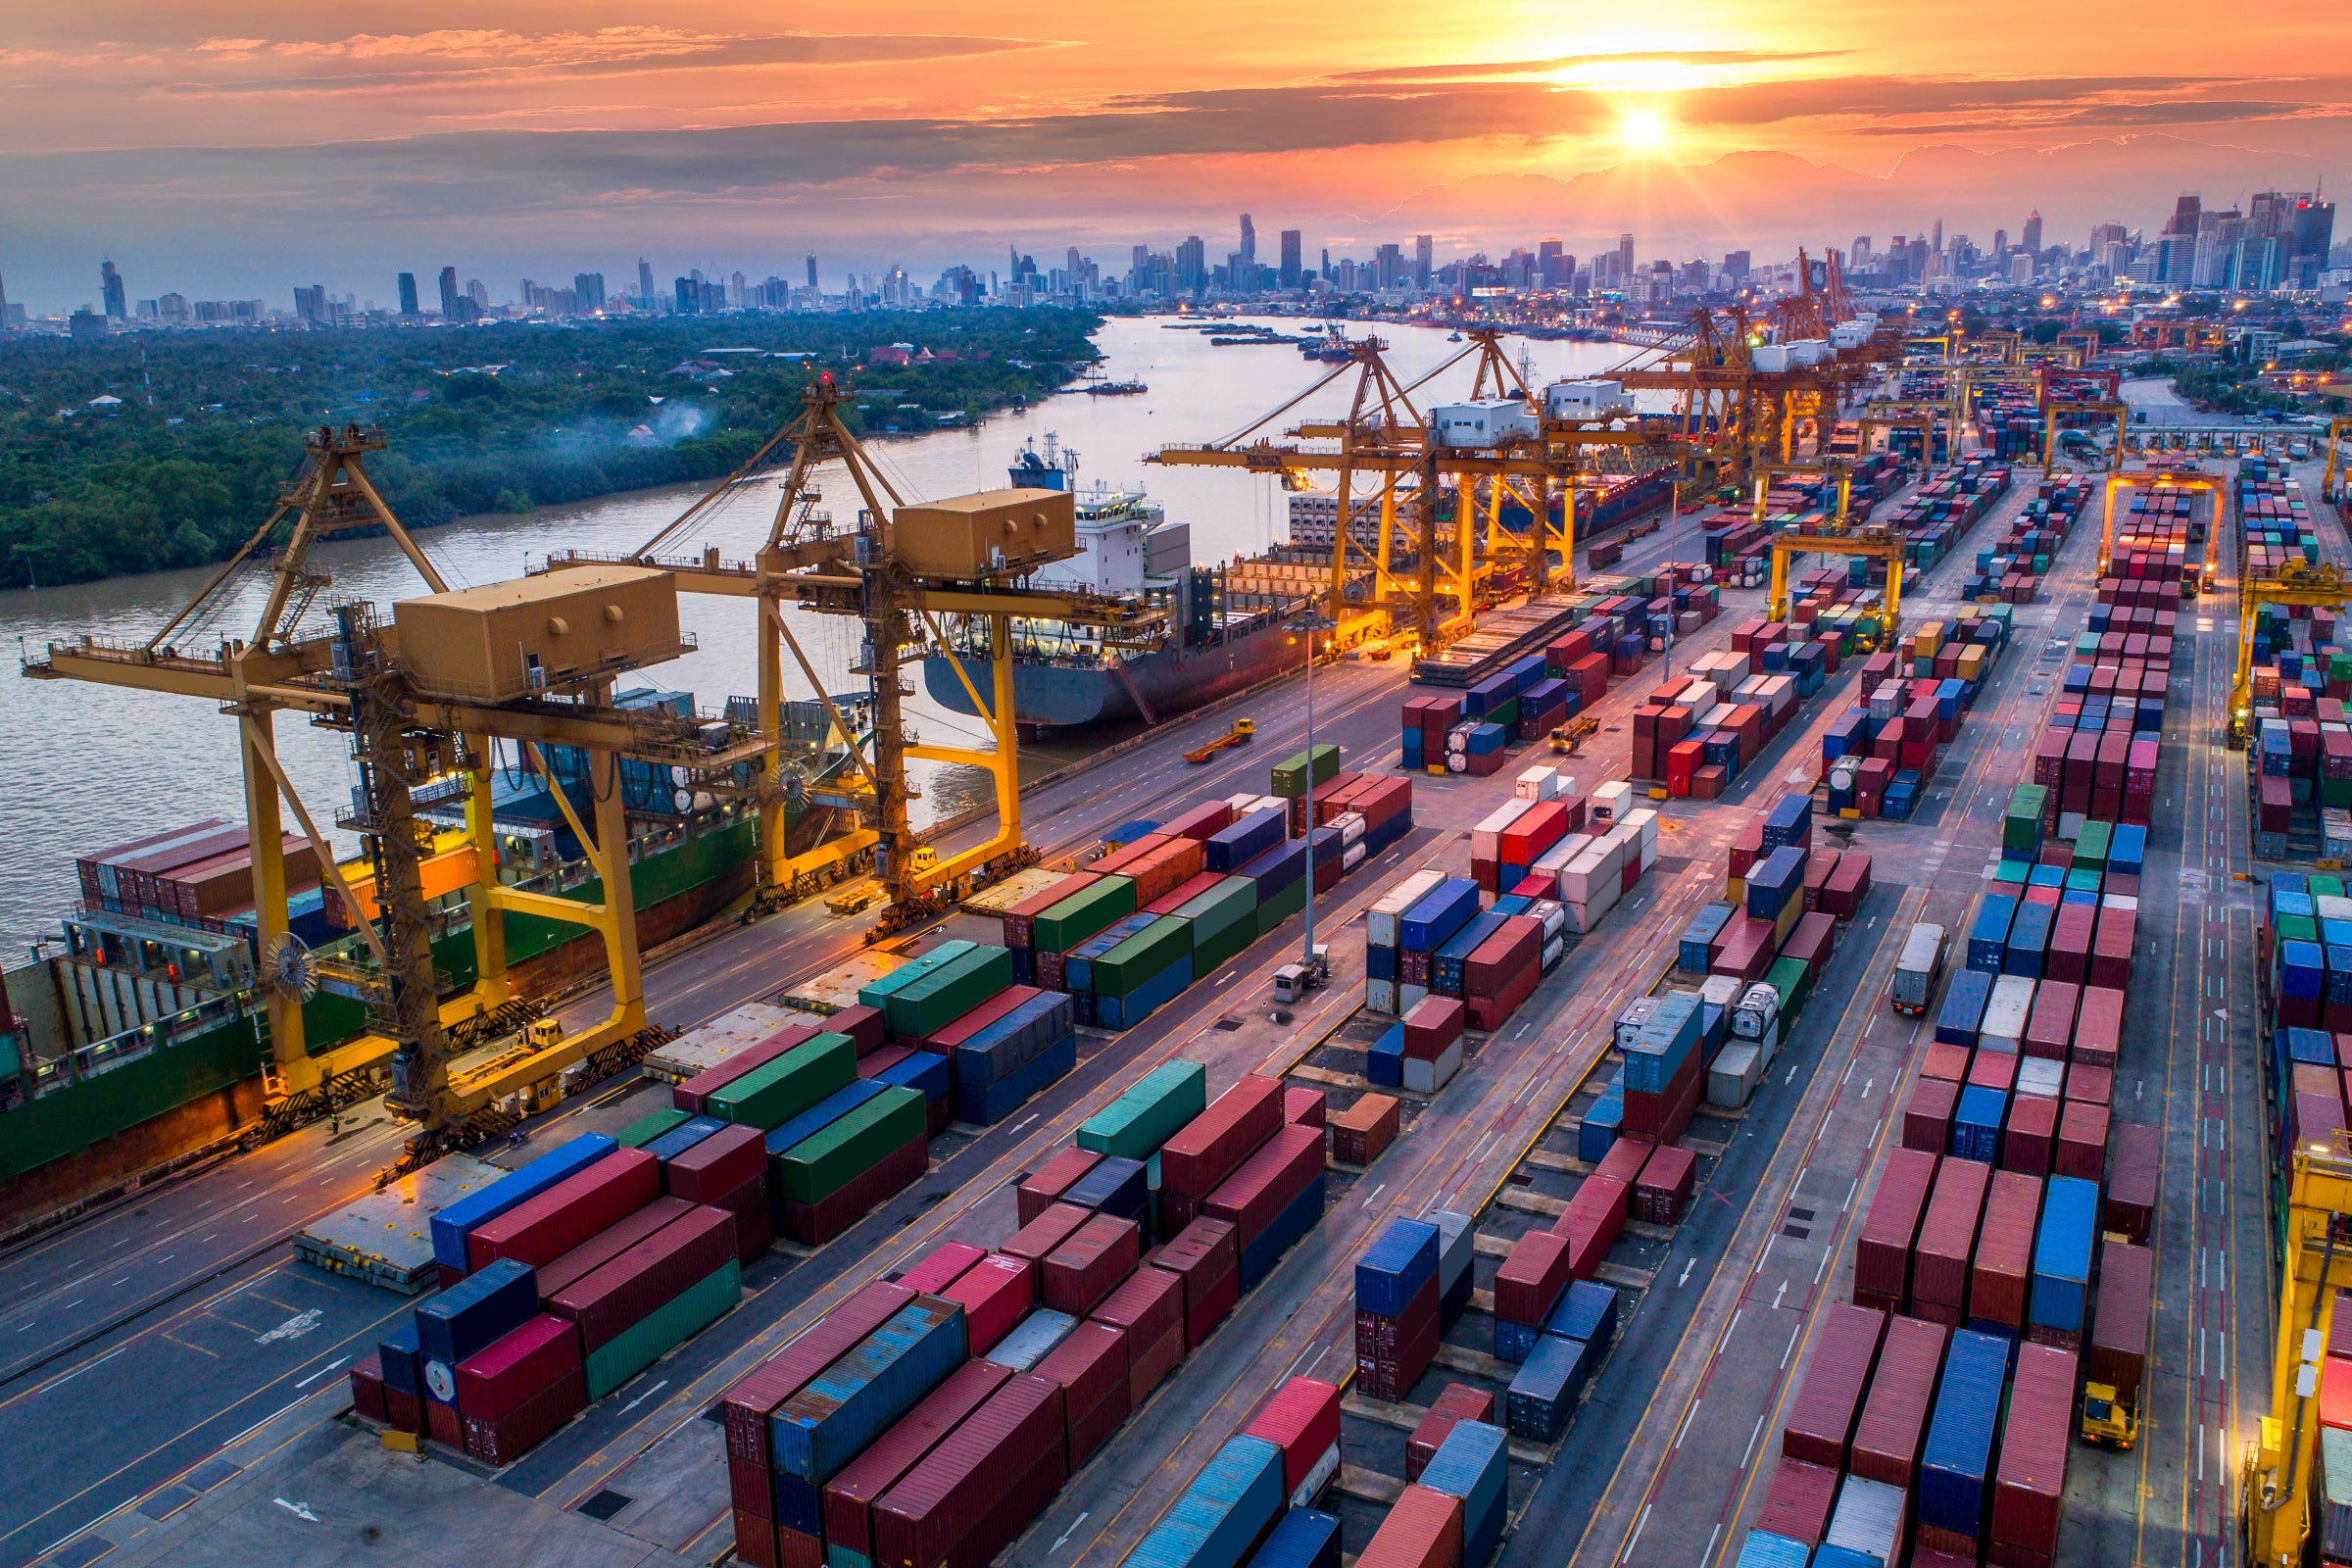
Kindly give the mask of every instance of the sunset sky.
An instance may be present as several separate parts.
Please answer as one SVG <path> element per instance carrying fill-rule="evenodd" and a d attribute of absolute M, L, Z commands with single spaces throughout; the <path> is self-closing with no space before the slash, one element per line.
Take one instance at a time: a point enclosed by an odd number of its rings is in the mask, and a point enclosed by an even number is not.
<path fill-rule="evenodd" d="M 313 5 L 127 0 L 112 7 L 18 7 L 0 50 L 0 269 L 12 299 L 54 312 L 94 300 L 102 256 L 123 268 L 133 296 L 258 297 L 282 308 L 299 281 L 390 302 L 393 273 L 454 264 L 506 299 L 519 278 L 599 270 L 619 289 L 645 255 L 662 281 L 686 270 L 790 272 L 813 249 L 831 290 L 849 269 L 1001 266 L 1007 242 L 1055 261 L 1072 241 L 1119 270 L 1129 243 L 1205 235 L 1213 258 L 1234 247 L 1236 213 L 1252 212 L 1266 252 L 1283 226 L 1345 255 L 1428 229 L 1444 255 L 1559 236 L 1581 255 L 1632 228 L 1642 259 L 1788 250 L 1921 230 L 1936 219 L 1984 244 L 2038 205 L 2051 237 L 2081 244 L 2093 221 L 2154 227 L 2184 189 L 2215 205 L 2352 173 L 2352 6 L 2223 8 L 2181 0 L 1987 1 L 1946 8 L 1829 0 L 1794 8 L 1682 0 L 1605 7 L 1512 0 L 1298 8 L 1206 0 L 1188 6 L 973 7 L 922 0 L 822 11 L 713 0 L 679 9 L 545 0 Z"/>

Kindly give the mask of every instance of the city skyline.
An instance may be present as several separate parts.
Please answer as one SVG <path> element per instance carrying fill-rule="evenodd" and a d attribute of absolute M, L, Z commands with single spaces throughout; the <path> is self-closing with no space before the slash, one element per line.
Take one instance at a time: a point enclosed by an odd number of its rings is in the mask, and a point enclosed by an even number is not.
<path fill-rule="evenodd" d="M 1308 54 L 1241 10 L 1215 2 L 1175 17 L 1058 17 L 993 30 L 927 0 L 860 32 L 782 32 L 734 0 L 698 9 L 694 27 L 646 25 L 616 8 L 493 4 L 362 9 L 329 25 L 281 5 L 50 12 L 19 19 L 0 57 L 0 124 L 13 156 L 0 171 L 0 256 L 14 298 L 48 312 L 87 303 L 86 257 L 105 254 L 134 275 L 184 265 L 224 296 L 282 292 L 280 266 L 343 291 L 361 286 L 384 255 L 466 251 L 483 276 L 538 275 L 588 254 L 621 267 L 642 251 L 665 277 L 710 257 L 833 256 L 849 270 L 976 265 L 1012 242 L 1106 248 L 1210 230 L 1248 210 L 1266 231 L 1348 252 L 1424 230 L 1456 252 L 1558 233 L 1573 247 L 1630 228 L 1676 258 L 1744 246 L 1765 255 L 1841 232 L 1946 221 L 1981 234 L 2037 205 L 2054 233 L 2073 234 L 2197 188 L 2225 207 L 2263 188 L 2325 190 L 2352 154 L 2352 77 L 2295 74 L 2303 60 L 2352 59 L 2352 16 L 2237 19 L 2221 30 L 2180 0 L 2052 17 L 1999 0 L 1962 36 L 1913 40 L 1863 16 L 1788 21 L 1711 0 L 1649 7 L 1638 24 L 1592 23 L 1511 4 L 1467 23 L 1385 3 Z M 2038 68 L 2076 41 L 2096 51 L 2100 74 L 2064 75 Z"/>

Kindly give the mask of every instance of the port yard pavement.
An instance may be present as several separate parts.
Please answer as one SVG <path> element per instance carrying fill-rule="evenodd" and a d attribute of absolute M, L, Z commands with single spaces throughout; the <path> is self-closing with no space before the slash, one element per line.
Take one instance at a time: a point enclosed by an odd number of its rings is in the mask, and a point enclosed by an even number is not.
<path fill-rule="evenodd" d="M 2246 844 L 2242 769 L 2217 743 L 2235 642 L 2227 591 L 2183 606 L 2182 628 L 2193 635 L 2194 700 L 2167 716 L 2167 789 L 2151 838 L 2143 935 L 2116 1097 L 2118 1118 L 2168 1126 L 2154 1374 L 2143 1442 L 2131 1455 L 2073 1447 L 2060 1560 L 2183 1562 L 2222 1556 L 2234 1460 L 2267 1395 L 2270 1306 L 2259 1078 L 2248 1009 L 2228 1000 L 2251 996 L 2251 902 L 2228 880 Z M 1850 1297 L 1851 1236 L 1873 1193 L 1928 1022 L 1900 1019 L 1883 1006 L 1884 951 L 1870 985 L 1840 1018 L 1830 1054 L 1741 1215 L 1730 1254 L 1672 1352 L 1613 1374 L 1658 1394 L 1624 1421 L 1623 1462 L 1583 1486 L 1553 1484 L 1536 1497 L 1505 1555 L 1513 1563 L 1557 1560 L 1545 1531 L 1582 1532 L 1577 1563 L 1729 1563 L 1761 1502 L 1819 1305 Z M 1989 726 L 1981 701 L 1965 791 L 1909 826 L 1868 824 L 1856 841 L 1876 850 L 1881 884 L 1912 884 L 1879 945 L 1913 917 L 1951 923 L 1966 910 L 1998 849 L 1997 815 L 2015 772 L 2013 759 L 2034 733 L 2063 661 L 2063 641 L 2018 648 L 1998 676 L 1999 724 Z M 2044 590 L 2055 612 L 2043 637 L 2071 634 L 2088 602 L 2094 550 L 2078 531 Z M 2200 1302 L 2212 1318 L 2201 1342 L 2189 1317 Z M 2218 1255 L 2228 1250 L 2242 1266 L 2225 1277 Z M 1900 852 L 1933 832 L 1926 856 Z"/>

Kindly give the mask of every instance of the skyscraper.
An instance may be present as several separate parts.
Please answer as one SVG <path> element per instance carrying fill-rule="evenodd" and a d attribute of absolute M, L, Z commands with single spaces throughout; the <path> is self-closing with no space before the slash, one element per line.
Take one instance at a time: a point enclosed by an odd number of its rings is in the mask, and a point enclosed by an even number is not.
<path fill-rule="evenodd" d="M 1929 248 L 1932 253 L 1939 255 L 1943 249 L 1943 221 L 1938 217 L 1934 222 Z"/>
<path fill-rule="evenodd" d="M 463 318 L 458 273 L 454 266 L 446 266 L 439 271 L 438 282 L 442 317 L 445 321 L 457 321 Z"/>
<path fill-rule="evenodd" d="M 603 312 L 606 301 L 606 287 L 604 275 L 598 272 L 575 273 L 573 288 L 575 312 L 585 315 Z"/>
<path fill-rule="evenodd" d="M 1250 214 L 1244 212 L 1240 217 L 1240 241 L 1239 254 L 1245 263 L 1254 266 L 1256 255 L 1256 239 L 1253 221 Z"/>
<path fill-rule="evenodd" d="M 1414 240 L 1413 283 L 1417 287 L 1426 288 L 1430 285 L 1434 270 L 1434 239 L 1430 234 L 1417 234 Z"/>
<path fill-rule="evenodd" d="M 1175 282 L 1179 292 L 1198 293 L 1207 282 L 1204 241 L 1200 236 L 1189 235 L 1176 250 Z"/>
<path fill-rule="evenodd" d="M 812 290 L 818 288 L 818 278 L 817 258 L 812 254 L 807 254 L 806 259 L 806 269 L 807 286 Z"/>
<path fill-rule="evenodd" d="M 417 290 L 415 273 L 404 271 L 398 274 L 397 283 L 400 315 L 414 318 L 419 311 Z"/>
<path fill-rule="evenodd" d="M 2038 254 L 2042 247 L 2042 236 L 2043 220 L 2037 209 L 2031 212 L 2022 229 L 2020 243 L 2022 249 Z"/>
<path fill-rule="evenodd" d="M 1540 288 L 1552 289 L 1564 286 L 1566 280 L 1561 276 L 1564 254 L 1563 242 L 1553 237 L 1540 240 L 1537 252 L 1536 282 Z M 1572 259 L 1567 264 L 1565 270 L 1572 275 L 1574 268 Z"/>
<path fill-rule="evenodd" d="M 641 257 L 637 264 L 638 294 L 641 302 L 650 308 L 655 296 L 654 274 L 649 262 Z"/>
<path fill-rule="evenodd" d="M 330 318 L 328 305 L 323 285 L 315 284 L 308 286 L 296 286 L 293 291 L 296 316 L 305 322 L 312 324 L 324 324 Z"/>
<path fill-rule="evenodd" d="M 114 321 L 125 321 L 128 316 L 124 281 L 111 260 L 102 261 L 101 277 L 103 300 L 103 313 L 108 319 Z"/>
<path fill-rule="evenodd" d="M 1279 285 L 1286 289 L 1299 288 L 1301 281 L 1301 231 L 1297 229 L 1280 230 Z"/>
<path fill-rule="evenodd" d="M 2168 223 L 2165 232 L 2176 235 L 2192 236 L 2198 231 L 2201 216 L 2201 196 L 2187 193 L 2178 198 L 2175 214 Z"/>
<path fill-rule="evenodd" d="M 1615 274 L 1620 281 L 1630 279 L 1634 270 L 1635 249 L 1635 237 L 1631 232 L 1621 233 L 1617 251 Z"/>

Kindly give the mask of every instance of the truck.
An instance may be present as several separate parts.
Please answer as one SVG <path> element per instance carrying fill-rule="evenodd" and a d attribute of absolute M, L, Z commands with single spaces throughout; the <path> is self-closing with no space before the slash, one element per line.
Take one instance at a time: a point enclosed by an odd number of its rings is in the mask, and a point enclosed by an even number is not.
<path fill-rule="evenodd" d="M 2154 1254 L 2146 1248 L 2110 1238 L 2100 1247 L 2100 1277 L 2083 1364 L 2084 1379 L 2080 1431 L 2083 1442 L 2130 1450 L 2138 1434 L 2153 1300 Z"/>
<path fill-rule="evenodd" d="M 1915 923 L 1907 934 L 1889 986 L 1889 1002 L 1896 1012 L 1911 1016 L 1923 1016 L 1933 1001 L 1948 951 L 1948 932 L 1940 925 L 1924 921 Z"/>

